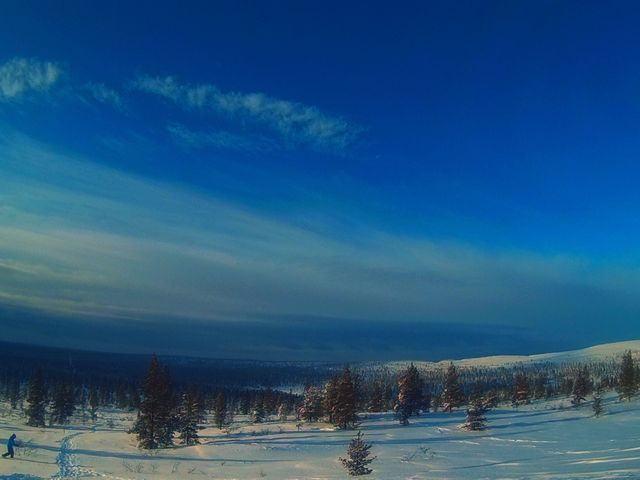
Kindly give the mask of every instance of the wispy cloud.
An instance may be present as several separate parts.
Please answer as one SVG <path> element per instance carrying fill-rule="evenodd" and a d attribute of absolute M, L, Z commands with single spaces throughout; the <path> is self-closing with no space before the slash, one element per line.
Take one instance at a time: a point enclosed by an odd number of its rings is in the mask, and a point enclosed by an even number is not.
<path fill-rule="evenodd" d="M 261 137 L 244 135 L 240 135 L 232 132 L 222 130 L 214 131 L 198 131 L 192 130 L 181 124 L 171 124 L 167 126 L 167 130 L 176 143 L 186 148 L 193 148 L 195 149 L 209 147 L 220 149 L 233 150 L 251 152 L 272 150 L 272 145 L 268 139 Z"/>
<path fill-rule="evenodd" d="M 31 93 L 43 93 L 48 91 L 59 81 L 63 74 L 63 70 L 58 64 L 46 61 L 42 61 L 31 58 L 14 58 L 5 63 L 0 66 L 0 100 L 8 101 L 21 99 Z"/>
<path fill-rule="evenodd" d="M 116 90 L 107 86 L 103 83 L 99 83 L 89 82 L 83 86 L 82 90 L 84 94 L 82 98 L 86 99 L 87 95 L 92 100 L 100 103 L 109 105 L 119 110 L 124 109 L 124 101 L 121 94 Z"/>
<path fill-rule="evenodd" d="M 222 92 L 217 86 L 209 84 L 193 85 L 179 82 L 175 77 L 161 77 L 141 76 L 133 82 L 134 87 L 144 92 L 157 95 L 174 102 L 181 107 L 189 109 L 209 110 L 217 114 L 243 122 L 250 121 L 264 126 L 277 133 L 287 141 L 297 144 L 305 144 L 317 147 L 342 150 L 351 145 L 361 132 L 361 128 L 340 117 L 330 116 L 316 107 L 272 97 L 263 93 Z"/>

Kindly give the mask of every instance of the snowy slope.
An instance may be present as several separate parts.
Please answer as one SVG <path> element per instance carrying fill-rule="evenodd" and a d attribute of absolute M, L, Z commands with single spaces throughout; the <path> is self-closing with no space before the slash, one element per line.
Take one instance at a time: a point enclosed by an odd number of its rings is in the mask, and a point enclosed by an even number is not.
<path fill-rule="evenodd" d="M 637 355 L 640 351 L 640 340 L 626 341 L 599 345 L 578 350 L 562 352 L 539 354 L 525 356 L 519 355 L 505 355 L 453 360 L 444 360 L 436 362 L 413 361 L 412 363 L 427 368 L 441 368 L 452 362 L 457 366 L 478 367 L 495 367 L 525 363 L 547 362 L 558 363 L 613 359 L 617 358 L 628 350 Z M 393 370 L 398 370 L 406 367 L 411 361 L 399 361 L 397 362 L 384 362 L 386 366 Z"/>

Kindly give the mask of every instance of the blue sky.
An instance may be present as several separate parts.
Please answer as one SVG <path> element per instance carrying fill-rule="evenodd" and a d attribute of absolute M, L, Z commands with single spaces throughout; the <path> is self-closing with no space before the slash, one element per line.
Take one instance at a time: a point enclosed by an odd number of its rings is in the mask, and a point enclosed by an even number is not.
<path fill-rule="evenodd" d="M 638 337 L 640 333 L 640 235 L 639 214 L 640 47 L 636 33 L 640 10 L 633 3 L 559 2 L 133 2 L 14 2 L 4 7 L 0 27 L 0 320 L 7 340 L 122 351 L 150 351 L 212 356 L 293 359 L 443 358 L 496 353 L 528 353 Z"/>

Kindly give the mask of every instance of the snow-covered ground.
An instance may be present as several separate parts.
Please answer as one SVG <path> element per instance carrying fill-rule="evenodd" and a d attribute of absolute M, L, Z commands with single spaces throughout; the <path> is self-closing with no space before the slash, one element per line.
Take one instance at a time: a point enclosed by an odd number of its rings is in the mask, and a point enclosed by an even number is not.
<path fill-rule="evenodd" d="M 593 419 L 589 404 L 578 409 L 571 407 L 568 400 L 534 403 L 516 410 L 505 406 L 488 413 L 489 429 L 482 432 L 466 432 L 457 428 L 463 419 L 463 412 L 428 414 L 412 421 L 411 425 L 402 428 L 389 414 L 375 414 L 363 419 L 361 427 L 377 458 L 372 465 L 374 473 L 367 478 L 377 479 L 640 479 L 640 402 L 620 403 L 613 394 L 606 397 L 606 415 Z M 3 407 L 0 436 L 7 438 L 14 430 L 25 447 L 18 448 L 16 459 L 0 459 L 0 479 L 47 479 L 70 478 L 143 479 L 343 479 L 347 477 L 338 460 L 354 432 L 336 431 L 324 424 L 306 425 L 298 432 L 295 422 L 271 422 L 253 426 L 240 417 L 238 428 L 228 433 L 209 428 L 202 431 L 202 445 L 172 448 L 152 453 L 142 452 L 135 447 L 133 436 L 125 433 L 134 417 L 131 413 L 104 412 L 96 428 L 74 425 L 66 429 L 32 429 L 23 425 L 23 420 Z"/>

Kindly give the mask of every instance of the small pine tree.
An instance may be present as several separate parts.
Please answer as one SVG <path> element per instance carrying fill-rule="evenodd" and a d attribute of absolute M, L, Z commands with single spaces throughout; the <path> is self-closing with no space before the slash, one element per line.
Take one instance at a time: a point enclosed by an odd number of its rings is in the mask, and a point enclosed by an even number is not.
<path fill-rule="evenodd" d="M 572 392 L 572 403 L 576 406 L 580 406 L 581 402 L 585 400 L 587 395 L 590 390 L 590 379 L 589 372 L 586 366 L 584 368 L 580 368 L 574 381 Z"/>
<path fill-rule="evenodd" d="M 444 383 L 442 397 L 442 410 L 444 411 L 451 412 L 455 408 L 460 406 L 464 400 L 464 394 L 461 386 L 459 382 L 459 375 L 453 363 L 450 364 L 445 373 Z"/>
<path fill-rule="evenodd" d="M 365 442 L 362 437 L 362 432 L 359 431 L 357 435 L 351 441 L 347 451 L 348 458 L 339 458 L 349 475 L 353 476 L 368 475 L 373 471 L 368 466 L 376 457 L 370 457 L 371 444 Z"/>
<path fill-rule="evenodd" d="M 622 358 L 622 363 L 618 381 L 618 391 L 621 399 L 626 400 L 631 400 L 632 397 L 635 396 L 638 390 L 638 385 L 636 376 L 636 372 L 632 355 L 630 351 L 626 351 Z"/>
<path fill-rule="evenodd" d="M 263 423 L 266 418 L 266 413 L 263 400 L 261 398 L 257 400 L 251 413 L 252 418 L 254 423 Z"/>
<path fill-rule="evenodd" d="M 334 423 L 334 412 L 336 407 L 338 391 L 339 377 L 332 377 L 325 386 L 324 393 L 323 408 L 326 413 L 327 417 L 329 423 Z"/>
<path fill-rule="evenodd" d="M 277 412 L 278 417 L 280 421 L 284 422 L 287 421 L 287 417 L 289 413 L 290 409 L 289 404 L 286 402 L 281 402 L 278 407 Z"/>
<path fill-rule="evenodd" d="M 228 424 L 227 420 L 227 407 L 224 392 L 220 392 L 216 397 L 214 405 L 214 425 L 221 430 Z"/>
<path fill-rule="evenodd" d="M 26 410 L 27 420 L 27 425 L 37 427 L 45 427 L 46 397 L 44 381 L 40 370 L 37 370 L 31 378 L 28 387 L 27 401 L 29 405 Z"/>
<path fill-rule="evenodd" d="M 198 424 L 202 420 L 201 407 L 196 396 L 193 392 L 187 391 L 182 396 L 182 400 L 180 406 L 178 420 L 179 432 L 179 436 L 181 443 L 188 446 L 198 444 L 199 442 L 198 430 L 199 430 Z"/>
<path fill-rule="evenodd" d="M 340 429 L 346 429 L 352 427 L 358 421 L 358 417 L 356 413 L 356 403 L 357 399 L 356 390 L 350 369 L 346 367 L 343 372 L 336 385 L 335 400 L 331 414 L 334 424 Z"/>
<path fill-rule="evenodd" d="M 602 399 L 599 393 L 595 393 L 593 399 L 593 403 L 592 407 L 595 418 L 601 416 L 604 412 L 604 408 L 602 404 Z"/>
<path fill-rule="evenodd" d="M 467 409 L 466 414 L 466 421 L 462 428 L 472 431 L 478 431 L 486 429 L 486 424 L 487 420 L 485 416 L 486 411 L 483 405 L 482 399 L 479 398 Z"/>
<path fill-rule="evenodd" d="M 302 403 L 298 411 L 300 419 L 301 419 L 307 422 L 317 422 L 323 415 L 323 404 L 324 404 L 322 391 L 316 387 L 310 386 L 305 389 Z"/>
<path fill-rule="evenodd" d="M 396 413 L 399 420 L 402 425 L 408 425 L 410 416 L 418 415 L 422 401 L 422 381 L 416 367 L 411 363 L 409 367 L 401 374 L 398 380 L 398 399 L 395 408 Z"/>

